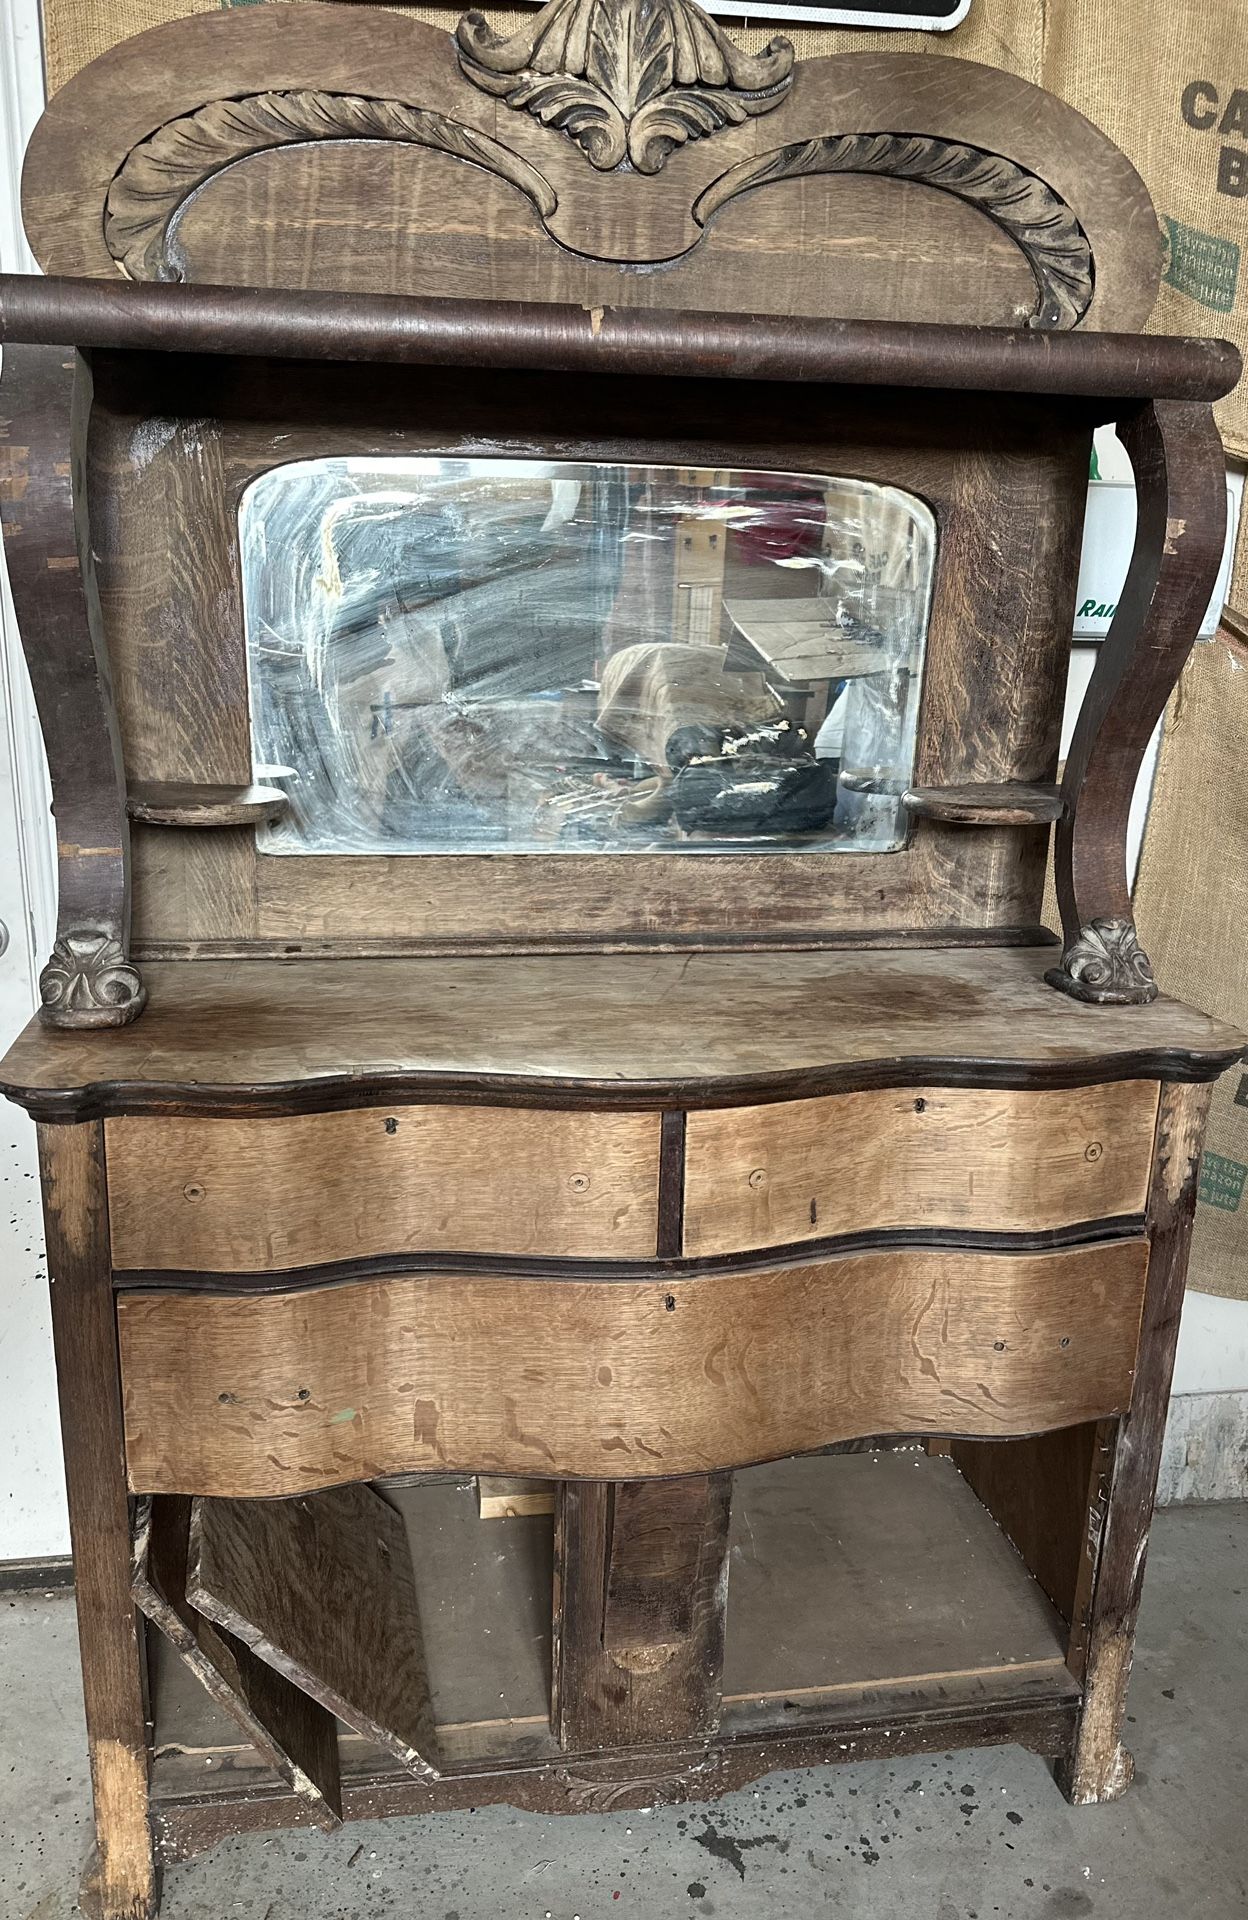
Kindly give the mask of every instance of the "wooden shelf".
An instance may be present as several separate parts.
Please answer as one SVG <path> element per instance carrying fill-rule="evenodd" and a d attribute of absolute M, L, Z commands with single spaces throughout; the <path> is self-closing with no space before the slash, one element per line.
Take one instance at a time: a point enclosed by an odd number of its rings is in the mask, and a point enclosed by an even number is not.
<path fill-rule="evenodd" d="M 735 1475 L 722 1741 L 748 1778 L 775 1765 L 776 1738 L 832 1736 L 824 1759 L 906 1750 L 902 1717 L 930 1713 L 951 1724 L 974 1718 L 989 1738 L 1020 1737 L 1071 1712 L 1079 1691 L 1065 1664 L 1067 1628 L 951 1459 L 902 1450 L 809 1457 L 749 1469 Z M 562 1753 L 549 1731 L 552 1522 L 539 1516 L 481 1522 L 472 1485 L 438 1482 L 387 1491 L 407 1523 L 444 1778 L 416 1783 L 384 1751 L 343 1730 L 339 1739 L 347 1819 L 500 1800 L 551 1807 L 550 1773 L 572 1768 L 571 1811 L 589 1790 L 593 1756 Z M 154 1799 L 176 1840 L 188 1845 L 236 1828 L 306 1824 L 308 1816 L 158 1635 L 149 1635 L 155 1736 Z M 628 1804 L 647 1804 L 655 1785 L 640 1778 Z"/>
<path fill-rule="evenodd" d="M 903 804 L 913 816 L 959 825 L 992 827 L 1046 825 L 1061 817 L 1063 805 L 1060 789 L 1056 785 L 1006 782 L 974 784 L 944 788 L 926 787 L 911 788 L 903 797 Z"/>
<path fill-rule="evenodd" d="M 146 824 L 186 828 L 228 827 L 273 822 L 289 809 L 289 797 L 278 788 L 257 784 L 245 787 L 173 782 L 133 782 L 127 793 L 127 812 L 131 818 Z"/>

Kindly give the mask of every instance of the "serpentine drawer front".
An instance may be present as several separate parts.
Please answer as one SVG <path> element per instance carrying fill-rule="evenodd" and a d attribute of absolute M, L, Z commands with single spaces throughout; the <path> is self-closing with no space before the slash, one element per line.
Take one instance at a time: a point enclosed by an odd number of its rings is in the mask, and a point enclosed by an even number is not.
<path fill-rule="evenodd" d="M 114 1267 L 223 1272 L 272 1271 L 410 1251 L 533 1254 L 549 1257 L 653 1258 L 656 1248 L 660 1121 L 658 1115 L 464 1106 L 401 1106 L 276 1118 L 113 1118 L 106 1125 L 112 1255 Z"/>
<path fill-rule="evenodd" d="M 1144 1212 L 1159 1093 L 1156 1081 L 1131 1080 L 1075 1089 L 1028 1091 L 913 1087 L 852 1093 L 801 1101 L 693 1112 L 687 1122 L 684 1252 L 692 1256 L 723 1254 L 849 1233 L 910 1227 L 1003 1232 L 1042 1232 Z"/>
<path fill-rule="evenodd" d="M 1123 1410 L 1129 1404 L 1148 1252 L 1142 1236 L 1042 1254 L 899 1247 L 770 1269 L 633 1280 L 429 1274 L 376 1277 L 260 1295 L 134 1290 L 119 1295 L 118 1314 L 129 1479 L 133 1490 L 272 1497 L 402 1471 L 433 1470 L 598 1478 L 652 1477 L 710 1471 L 813 1449 L 843 1439 L 898 1431 L 1001 1437 L 1066 1426 Z"/>

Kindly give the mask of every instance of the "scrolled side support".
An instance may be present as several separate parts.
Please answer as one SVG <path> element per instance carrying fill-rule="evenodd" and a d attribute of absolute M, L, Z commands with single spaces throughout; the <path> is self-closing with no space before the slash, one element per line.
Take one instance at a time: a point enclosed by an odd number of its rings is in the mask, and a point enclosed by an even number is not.
<path fill-rule="evenodd" d="M 88 362 L 64 347 L 6 346 L 0 400 L 0 523 L 18 624 L 47 750 L 57 828 L 59 888 L 58 923 L 53 951 L 40 976 L 41 1017 L 47 1025 L 78 1029 L 123 1026 L 141 1013 L 147 995 L 140 975 L 129 957 L 129 852 L 124 773 L 105 640 L 84 518 L 82 468 L 92 381 Z"/>
<path fill-rule="evenodd" d="M 1226 512 L 1224 461 L 1221 441 L 1208 404 L 1156 400 L 1120 420 L 1118 429 L 1135 471 L 1138 503 L 1137 533 L 1127 580 L 1080 713 L 1063 780 L 1064 814 L 1055 834 L 1056 887 L 1063 928 L 1063 961 L 1045 975 L 1050 985 L 1081 1000 L 1103 1004 L 1140 1004 L 1155 999 L 1158 989 L 1135 928 L 1126 862 L 1127 827 L 1132 796 L 1149 739 L 1188 657 L 1215 585 L 1224 543 Z"/>

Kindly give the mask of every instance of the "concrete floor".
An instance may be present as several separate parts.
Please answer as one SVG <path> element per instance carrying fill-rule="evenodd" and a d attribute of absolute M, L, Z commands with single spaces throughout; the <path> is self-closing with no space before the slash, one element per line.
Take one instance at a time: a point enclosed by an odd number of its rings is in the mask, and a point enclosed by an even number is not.
<path fill-rule="evenodd" d="M 551 1819 L 498 1810 L 351 1827 L 328 1839 L 316 1833 L 229 1842 L 166 1873 L 162 1920 L 606 1920 L 794 1919 L 814 1913 L 907 1920 L 1172 1920 L 1229 1920 L 1248 1913 L 1248 1504 L 1171 1509 L 1157 1517 L 1128 1714 L 1137 1785 L 1117 1805 L 1074 1811 L 1061 1800 L 1043 1762 L 1012 1748 L 782 1775 L 708 1807 Z M 89 1839 L 89 1806 L 72 1600 L 64 1596 L 0 1602 L 0 1920 L 69 1920 Z"/>

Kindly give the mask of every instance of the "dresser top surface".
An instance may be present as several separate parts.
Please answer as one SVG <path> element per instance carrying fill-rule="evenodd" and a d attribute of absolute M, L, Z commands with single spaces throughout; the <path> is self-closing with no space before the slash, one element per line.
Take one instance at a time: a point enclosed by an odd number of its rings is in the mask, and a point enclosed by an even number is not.
<path fill-rule="evenodd" d="M 1082 1005 L 1043 983 L 1058 953 L 1045 949 L 896 950 L 162 963 L 147 969 L 150 1005 L 132 1026 L 92 1033 L 53 1032 L 33 1021 L 0 1064 L 0 1089 L 43 1119 L 73 1121 L 126 1112 L 263 1112 L 375 1104 L 398 1098 L 513 1100 L 523 1104 L 699 1105 L 766 1100 L 922 1080 L 940 1084 L 1074 1085 L 1133 1076 L 1211 1078 L 1236 1059 L 1245 1041 L 1234 1029 L 1172 999 L 1124 1008 Z"/>

